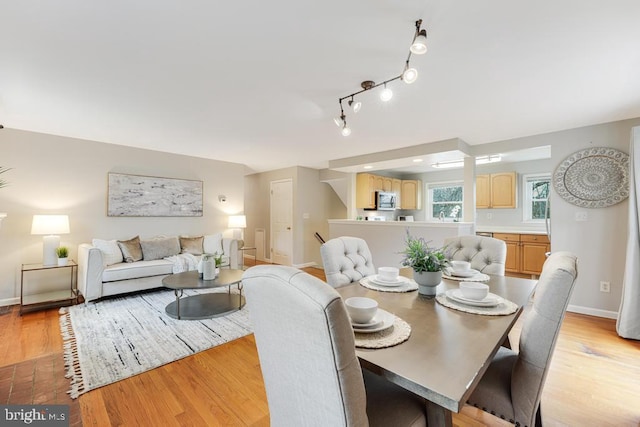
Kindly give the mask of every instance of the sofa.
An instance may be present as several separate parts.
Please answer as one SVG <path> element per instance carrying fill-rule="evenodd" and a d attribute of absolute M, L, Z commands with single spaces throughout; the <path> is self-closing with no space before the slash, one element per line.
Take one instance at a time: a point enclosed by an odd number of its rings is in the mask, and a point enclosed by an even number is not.
<path fill-rule="evenodd" d="M 141 239 L 137 236 L 127 240 L 111 240 L 93 239 L 91 243 L 81 243 L 78 248 L 78 288 L 86 303 L 104 297 L 161 287 L 163 278 L 170 274 L 197 269 L 202 254 L 216 254 L 221 257 L 221 266 L 235 269 L 241 266 L 239 252 L 242 242 L 231 238 L 224 238 L 221 233 L 202 236 L 160 236 L 149 239 Z"/>

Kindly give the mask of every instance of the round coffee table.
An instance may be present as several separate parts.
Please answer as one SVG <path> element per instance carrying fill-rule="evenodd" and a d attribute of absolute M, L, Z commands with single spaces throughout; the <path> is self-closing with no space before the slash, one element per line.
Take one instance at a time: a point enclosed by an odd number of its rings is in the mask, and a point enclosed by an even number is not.
<path fill-rule="evenodd" d="M 165 311 L 170 317 L 182 320 L 195 320 L 222 316 L 238 310 L 244 306 L 245 300 L 242 294 L 242 281 L 243 270 L 233 269 L 220 269 L 219 275 L 213 280 L 203 280 L 196 271 L 191 271 L 169 275 L 162 280 L 163 286 L 174 290 L 176 301 L 172 302 L 166 306 Z M 219 287 L 228 287 L 229 293 L 214 293 L 202 294 L 181 298 L 185 289 L 197 289 L 216 288 Z M 241 294 L 231 294 L 231 288 L 236 283 Z"/>

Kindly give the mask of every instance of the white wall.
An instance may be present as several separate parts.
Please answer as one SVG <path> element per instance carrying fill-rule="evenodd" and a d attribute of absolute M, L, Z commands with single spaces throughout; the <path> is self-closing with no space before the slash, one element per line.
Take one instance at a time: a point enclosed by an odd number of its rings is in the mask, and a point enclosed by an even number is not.
<path fill-rule="evenodd" d="M 124 239 L 139 235 L 143 238 L 159 235 L 198 235 L 219 231 L 232 232 L 226 229 L 228 216 L 242 212 L 244 208 L 244 165 L 120 146 L 116 145 L 3 128 L 0 132 L 0 165 L 13 169 L 2 177 L 11 184 L 0 190 L 0 211 L 8 214 L 0 226 L 0 305 L 14 303 L 19 296 L 21 263 L 42 262 L 42 236 L 30 236 L 32 216 L 36 214 L 58 213 L 69 215 L 71 234 L 61 236 L 61 244 L 70 247 L 71 258 L 76 259 L 78 244 L 95 238 Z M 199 180 L 203 180 L 203 216 L 188 218 L 180 217 L 146 218 L 106 217 L 107 177 L 109 172 Z M 217 198 L 221 193 L 227 197 L 227 203 L 220 203 Z"/>

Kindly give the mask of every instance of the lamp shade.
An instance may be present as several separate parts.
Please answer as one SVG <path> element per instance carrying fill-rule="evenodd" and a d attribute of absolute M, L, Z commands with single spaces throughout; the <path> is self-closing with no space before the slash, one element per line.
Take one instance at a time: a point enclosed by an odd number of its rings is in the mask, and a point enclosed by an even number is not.
<path fill-rule="evenodd" d="M 31 233 L 33 235 L 53 235 L 66 234 L 70 233 L 69 220 L 68 215 L 34 215 L 33 218 Z"/>
<path fill-rule="evenodd" d="M 229 215 L 228 226 L 230 228 L 246 228 L 246 216 L 244 215 L 231 215 L 230 217 Z"/>

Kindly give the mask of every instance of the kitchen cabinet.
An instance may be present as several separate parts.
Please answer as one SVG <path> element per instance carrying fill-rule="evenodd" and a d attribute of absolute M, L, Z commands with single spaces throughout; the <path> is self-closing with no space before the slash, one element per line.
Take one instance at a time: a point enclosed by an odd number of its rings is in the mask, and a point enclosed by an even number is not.
<path fill-rule="evenodd" d="M 546 259 L 546 254 L 550 249 L 550 243 L 547 235 L 529 234 L 505 233 L 493 233 L 493 237 L 505 241 L 507 248 L 507 256 L 505 264 L 505 272 L 535 275 L 541 274 L 543 264 Z"/>
<path fill-rule="evenodd" d="M 505 172 L 496 174 L 476 175 L 476 208 L 480 209 L 487 208 L 516 208 L 517 203 L 516 192 L 517 185 L 516 172 Z"/>
<path fill-rule="evenodd" d="M 378 182 L 378 178 L 382 178 L 371 174 L 365 173 L 360 173 L 356 175 L 356 208 L 364 209 L 365 208 L 375 208 L 375 193 Z"/>
<path fill-rule="evenodd" d="M 401 209 L 409 209 L 416 210 L 421 209 L 421 180 L 402 180 L 401 187 Z"/>
<path fill-rule="evenodd" d="M 401 208 L 402 204 L 402 180 L 393 177 L 392 182 L 392 190 L 390 190 L 396 194 L 396 206 L 400 208 Z"/>
<path fill-rule="evenodd" d="M 382 177 L 382 190 L 380 191 L 388 192 L 392 192 L 392 186 L 393 178 L 389 177 Z"/>

